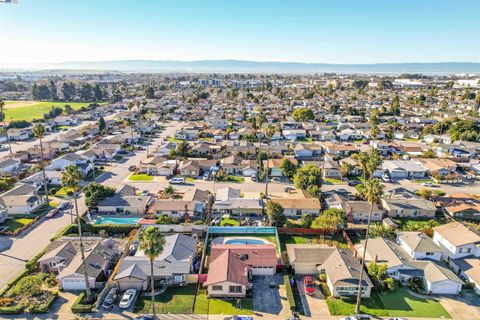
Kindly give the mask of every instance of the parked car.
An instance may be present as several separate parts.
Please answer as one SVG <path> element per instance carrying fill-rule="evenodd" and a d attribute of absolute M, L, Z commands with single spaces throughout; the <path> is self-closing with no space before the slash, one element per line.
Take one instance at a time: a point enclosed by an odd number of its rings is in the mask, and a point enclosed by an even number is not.
<path fill-rule="evenodd" d="M 385 182 L 392 182 L 391 178 L 390 177 L 386 175 L 382 175 L 382 180 Z"/>
<path fill-rule="evenodd" d="M 425 187 L 433 187 L 433 184 L 429 182 L 425 182 L 425 183 L 420 184 Z"/>
<path fill-rule="evenodd" d="M 316 289 L 316 288 L 311 277 L 309 276 L 305 276 L 304 279 L 304 283 L 305 293 L 308 295 L 312 295 L 315 293 Z"/>
<path fill-rule="evenodd" d="M 133 302 L 134 299 L 136 294 L 136 290 L 134 289 L 128 289 L 124 294 L 119 304 L 119 307 L 123 309 L 126 309 L 130 307 Z"/>
<path fill-rule="evenodd" d="M 134 320 L 153 320 L 156 319 L 152 316 L 154 315 L 140 315 L 142 316 L 135 317 Z"/>
<path fill-rule="evenodd" d="M 128 167 L 128 169 L 131 173 L 132 172 L 136 170 L 136 166 L 134 165 L 132 165 Z"/>
<path fill-rule="evenodd" d="M 169 179 L 168 182 L 171 184 L 185 184 L 185 178 L 171 178 L 173 179 Z"/>
<path fill-rule="evenodd" d="M 339 320 L 358 320 L 367 319 L 371 319 L 373 318 L 369 315 L 363 314 L 359 315 L 354 315 L 347 317 L 340 318 Z"/>
<path fill-rule="evenodd" d="M 47 213 L 46 217 L 48 218 L 52 218 L 57 214 L 59 213 L 59 209 L 57 208 L 52 209 L 50 212 Z"/>
<path fill-rule="evenodd" d="M 142 196 L 146 196 L 149 195 L 150 191 L 149 193 L 149 190 L 143 190 L 141 193 Z"/>
<path fill-rule="evenodd" d="M 70 202 L 66 201 L 64 202 L 62 202 L 57 208 L 57 209 L 62 210 L 69 208 L 70 204 Z"/>
<path fill-rule="evenodd" d="M 355 186 L 361 184 L 362 184 L 362 182 L 358 180 L 348 180 L 348 185 L 351 186 Z"/>
<path fill-rule="evenodd" d="M 203 180 L 206 181 L 208 181 L 210 176 L 210 173 L 209 172 L 205 172 L 203 176 Z"/>
<path fill-rule="evenodd" d="M 109 310 L 112 309 L 116 298 L 117 298 L 117 293 L 118 289 L 116 288 L 111 288 L 107 294 L 103 301 L 102 306 L 105 310 Z"/>

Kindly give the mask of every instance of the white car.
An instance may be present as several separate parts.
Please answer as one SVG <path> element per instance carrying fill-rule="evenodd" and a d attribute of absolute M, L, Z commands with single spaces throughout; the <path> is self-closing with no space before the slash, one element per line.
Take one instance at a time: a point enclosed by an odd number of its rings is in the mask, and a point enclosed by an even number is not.
<path fill-rule="evenodd" d="M 131 305 L 136 295 L 136 292 L 138 292 L 134 289 L 128 289 L 124 294 L 119 304 L 119 307 L 123 309 L 129 308 Z"/>
<path fill-rule="evenodd" d="M 171 184 L 185 184 L 185 178 L 173 178 L 167 181 L 170 183 Z"/>
<path fill-rule="evenodd" d="M 433 184 L 429 182 L 424 182 L 426 183 L 422 183 L 421 185 L 427 187 L 432 187 L 433 185 Z"/>

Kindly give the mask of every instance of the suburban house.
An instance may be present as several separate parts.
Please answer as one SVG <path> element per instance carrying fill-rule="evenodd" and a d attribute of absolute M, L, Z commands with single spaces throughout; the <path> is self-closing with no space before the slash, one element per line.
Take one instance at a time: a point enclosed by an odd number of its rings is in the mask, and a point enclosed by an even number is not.
<path fill-rule="evenodd" d="M 174 175 L 176 169 L 178 164 L 176 160 L 167 160 L 166 158 L 159 156 L 152 156 L 154 157 L 149 157 L 140 161 L 138 172 L 141 173 L 145 173 L 149 175 L 170 176 Z"/>
<path fill-rule="evenodd" d="M 190 160 L 182 163 L 179 168 L 180 174 L 183 176 L 192 177 L 196 177 L 200 176 L 201 172 L 201 170 L 200 166 L 196 160 Z"/>
<path fill-rule="evenodd" d="M 264 166 L 269 168 L 270 171 L 269 176 L 272 177 L 284 177 L 283 173 L 282 172 L 281 167 L 282 161 L 285 159 L 279 159 L 276 158 L 272 159 L 264 160 L 263 163 Z M 298 166 L 299 165 L 297 160 L 293 158 L 284 158 L 287 160 L 291 162 L 294 166 Z"/>
<path fill-rule="evenodd" d="M 194 272 L 193 263 L 197 253 L 197 239 L 193 237 L 181 234 L 170 235 L 165 237 L 165 244 L 162 253 L 154 260 L 154 280 L 162 282 L 169 285 L 184 285 L 187 281 L 188 275 Z M 129 289 L 146 290 L 150 283 L 150 263 L 149 259 L 142 250 L 138 250 L 132 255 L 127 256 L 119 262 L 118 271 L 114 278 L 118 288 L 121 292 Z"/>
<path fill-rule="evenodd" d="M 463 193 L 457 194 L 450 194 L 446 196 L 436 198 L 436 202 L 442 207 L 447 214 L 454 218 L 476 220 L 480 219 L 480 200 L 472 195 L 467 194 Z"/>
<path fill-rule="evenodd" d="M 461 290 L 463 283 L 461 279 L 444 264 L 439 261 L 430 259 L 430 256 L 435 258 L 435 254 L 441 251 L 424 233 L 402 233 L 397 239 L 397 243 L 391 241 L 383 238 L 377 238 L 369 239 L 365 262 L 366 267 L 373 262 L 387 265 L 387 275 L 406 284 L 410 279 L 415 278 L 423 280 L 425 292 L 435 294 L 458 294 Z M 356 247 L 358 258 L 363 254 L 364 241 L 362 241 L 354 247 Z"/>
<path fill-rule="evenodd" d="M 480 236 L 477 231 L 459 222 L 452 222 L 434 228 L 433 240 L 443 251 L 442 259 L 458 274 L 474 284 L 474 289 L 476 293 L 480 295 Z"/>
<path fill-rule="evenodd" d="M 97 212 L 100 214 L 124 214 L 143 215 L 147 212 L 151 205 L 153 201 L 152 197 L 148 195 L 136 195 L 136 190 L 132 187 L 125 185 L 122 189 L 113 195 L 102 200 L 97 204 Z"/>
<path fill-rule="evenodd" d="M 342 177 L 339 164 L 336 161 L 330 160 L 324 162 L 322 168 L 323 176 L 324 178 L 337 179 L 341 179 Z"/>
<path fill-rule="evenodd" d="M 348 296 L 357 296 L 359 278 L 362 267 L 356 258 L 347 250 L 322 244 L 286 244 L 288 260 L 290 264 L 294 269 L 296 275 L 305 275 L 323 273 L 327 276 L 327 284 L 333 297 Z M 362 297 L 370 297 L 371 292 L 373 285 L 365 271 L 363 278 L 362 285 Z"/>
<path fill-rule="evenodd" d="M 224 214 L 244 215 L 248 215 L 261 216 L 263 213 L 263 204 L 262 200 L 258 198 L 242 198 L 241 196 L 240 189 L 230 188 L 232 187 L 228 187 L 217 190 L 216 199 L 212 206 L 213 213 Z"/>
<path fill-rule="evenodd" d="M 209 260 L 207 281 L 203 284 L 207 289 L 208 295 L 212 297 L 235 297 L 242 298 L 246 296 L 247 292 L 252 286 L 252 277 L 256 275 L 273 275 L 276 273 L 277 259 L 276 250 L 274 244 L 254 245 L 232 244 L 212 244 Z"/>
<path fill-rule="evenodd" d="M 21 161 L 17 159 L 7 158 L 5 159 L 0 160 L 0 176 L 10 175 L 14 176 L 20 167 L 21 165 Z"/>
<path fill-rule="evenodd" d="M 154 153 L 154 155 L 163 156 L 168 156 L 172 150 L 175 150 L 177 145 L 175 143 L 171 142 L 167 142 L 159 146 L 158 147 Z"/>
<path fill-rule="evenodd" d="M 37 191 L 37 187 L 27 184 L 17 183 L 14 188 L 4 193 L 0 197 L 0 208 L 7 210 L 9 215 L 19 215 L 30 214 L 42 205 L 45 204 L 46 200 L 44 197 L 38 195 Z"/>
<path fill-rule="evenodd" d="M 430 174 L 438 174 L 443 176 L 455 172 L 457 168 L 457 163 L 449 159 L 429 158 L 423 158 L 418 160 L 425 166 Z"/>
<path fill-rule="evenodd" d="M 73 165 L 77 166 L 80 170 L 83 176 L 85 176 L 94 169 L 94 164 L 90 160 L 90 159 L 84 156 L 73 153 L 69 153 L 52 160 L 50 165 L 45 169 L 48 170 L 64 171 L 68 165 Z"/>
<path fill-rule="evenodd" d="M 426 177 L 428 170 L 421 162 L 412 160 L 387 160 L 382 163 L 382 168 L 384 172 L 389 172 L 391 179 L 417 179 Z"/>
<path fill-rule="evenodd" d="M 62 289 L 68 291 L 81 290 L 85 290 L 85 282 L 84 273 L 78 241 L 68 240 L 70 241 L 58 241 L 59 245 L 41 257 L 38 261 L 41 269 L 46 272 L 52 272 L 56 273 Z M 85 262 L 87 269 L 89 287 L 92 289 L 102 289 L 108 278 L 108 271 L 113 260 L 119 253 L 114 241 L 108 240 L 101 241 L 97 240 L 93 241 L 84 241 L 85 251 Z"/>
<path fill-rule="evenodd" d="M 30 139 L 31 135 L 32 137 L 32 133 L 31 129 L 25 128 L 11 128 L 7 130 L 8 137 L 10 140 L 17 141 L 22 141 Z"/>
<path fill-rule="evenodd" d="M 434 203 L 428 200 L 420 198 L 404 199 L 400 199 L 382 198 L 381 203 L 387 215 L 391 217 L 410 218 L 434 218 L 436 210 Z"/>
<path fill-rule="evenodd" d="M 303 214 L 307 213 L 316 216 L 320 213 L 321 205 L 319 199 L 314 197 L 306 197 L 304 198 L 300 197 L 296 198 L 292 197 L 286 198 L 271 198 L 270 201 L 278 204 L 282 206 L 284 215 L 288 217 L 295 217 L 300 218 Z"/>
<path fill-rule="evenodd" d="M 157 216 L 164 214 L 172 217 L 181 218 L 183 217 L 186 218 L 198 217 L 202 215 L 204 211 L 204 204 L 200 202 L 194 201 L 175 200 L 169 199 L 157 199 L 151 207 L 150 207 L 149 211 Z"/>
<path fill-rule="evenodd" d="M 367 221 L 371 206 L 369 202 L 362 200 L 351 200 L 345 193 L 333 191 L 325 194 L 325 201 L 328 208 L 334 208 L 342 210 L 346 213 L 348 222 L 354 223 L 358 223 Z M 382 220 L 384 211 L 376 205 L 374 205 L 371 220 L 378 222 Z"/>

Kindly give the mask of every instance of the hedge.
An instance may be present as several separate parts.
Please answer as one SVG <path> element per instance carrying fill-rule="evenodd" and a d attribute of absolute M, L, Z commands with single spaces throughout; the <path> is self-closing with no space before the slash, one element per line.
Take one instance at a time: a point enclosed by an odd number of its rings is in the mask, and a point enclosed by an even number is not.
<path fill-rule="evenodd" d="M 2 306 L 4 307 L 0 307 L 0 314 L 5 314 L 3 315 L 10 314 L 19 314 L 23 313 L 24 309 L 24 306 L 22 305 L 15 305 L 17 306 L 8 307 Z"/>
<path fill-rule="evenodd" d="M 295 311 L 296 309 L 296 304 L 295 302 L 293 290 L 290 283 L 290 279 L 288 275 L 285 275 L 284 278 L 284 282 L 286 290 L 287 298 L 289 304 L 290 310 Z"/>
<path fill-rule="evenodd" d="M 139 225 L 135 224 L 122 224 L 124 225 L 116 224 L 102 224 L 98 225 L 88 225 L 85 231 L 89 231 L 93 233 L 98 234 L 101 230 L 105 230 L 108 234 L 119 234 L 119 233 L 128 235 L 132 230 L 140 228 L 139 227 Z"/>
<path fill-rule="evenodd" d="M 10 280 L 0 292 L 0 297 L 2 296 L 12 287 L 22 278 L 28 274 L 29 274 L 30 271 L 26 269 L 17 274 L 12 280 Z"/>
<path fill-rule="evenodd" d="M 31 309 L 29 309 L 29 313 L 34 314 L 47 313 L 50 306 L 54 303 L 58 296 L 58 291 L 54 291 L 48 300 L 46 301 L 42 304 L 38 306 L 35 306 Z"/>
<path fill-rule="evenodd" d="M 84 299 L 86 294 L 85 292 L 81 292 L 80 294 L 74 302 L 71 308 L 71 311 L 74 313 L 93 313 L 95 310 L 94 306 L 95 304 L 86 305 L 82 304 L 82 302 Z"/>

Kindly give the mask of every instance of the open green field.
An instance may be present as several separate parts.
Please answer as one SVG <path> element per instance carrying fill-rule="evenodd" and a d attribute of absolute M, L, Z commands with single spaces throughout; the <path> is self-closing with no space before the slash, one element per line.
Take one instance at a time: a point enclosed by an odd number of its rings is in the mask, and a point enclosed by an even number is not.
<path fill-rule="evenodd" d="M 88 106 L 91 103 L 77 102 L 50 102 L 28 101 L 5 101 L 5 116 L 6 121 L 10 121 L 12 117 L 14 121 L 15 120 L 21 120 L 30 121 L 36 119 L 43 119 L 44 114 L 50 111 L 52 106 L 64 108 L 64 106 L 68 104 L 75 110 Z"/>

